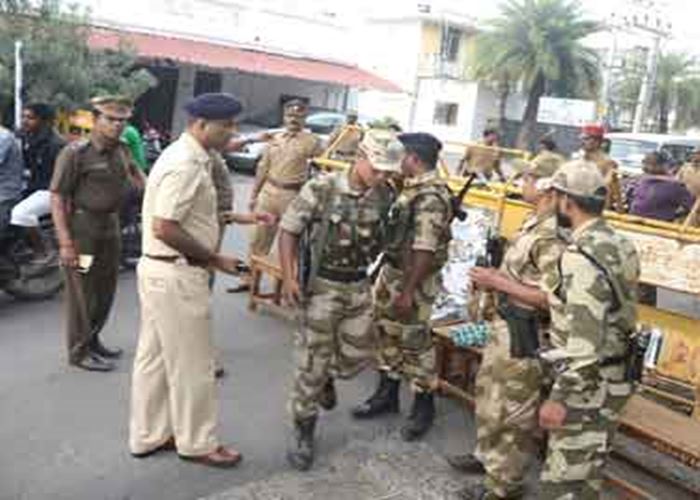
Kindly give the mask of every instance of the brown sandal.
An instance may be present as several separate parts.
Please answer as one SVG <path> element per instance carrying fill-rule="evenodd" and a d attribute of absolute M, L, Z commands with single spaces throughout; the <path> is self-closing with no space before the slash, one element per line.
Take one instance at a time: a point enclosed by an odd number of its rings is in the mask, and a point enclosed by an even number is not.
<path fill-rule="evenodd" d="M 238 452 L 234 450 L 225 448 L 224 446 L 219 446 L 216 450 L 205 455 L 189 456 L 178 455 L 183 460 L 194 462 L 203 465 L 218 468 L 232 468 L 237 466 L 242 459 L 242 455 Z"/>

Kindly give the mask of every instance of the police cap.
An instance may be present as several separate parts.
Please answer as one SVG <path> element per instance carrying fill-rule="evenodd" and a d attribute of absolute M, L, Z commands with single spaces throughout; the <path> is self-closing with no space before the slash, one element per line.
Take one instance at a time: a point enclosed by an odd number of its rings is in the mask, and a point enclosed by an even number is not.
<path fill-rule="evenodd" d="M 243 109 L 242 105 L 233 95 L 226 93 L 205 93 L 194 98 L 185 105 L 184 109 L 191 117 L 212 120 L 223 120 L 232 118 L 238 115 Z"/>
<path fill-rule="evenodd" d="M 286 115 L 306 116 L 308 109 L 307 104 L 303 101 L 299 99 L 293 99 L 285 103 L 284 107 L 284 111 Z"/>
<path fill-rule="evenodd" d="M 121 95 L 103 95 L 94 97 L 89 101 L 93 109 L 101 113 L 108 114 L 117 118 L 129 119 L 132 115 L 133 105 L 133 101 L 128 97 Z"/>

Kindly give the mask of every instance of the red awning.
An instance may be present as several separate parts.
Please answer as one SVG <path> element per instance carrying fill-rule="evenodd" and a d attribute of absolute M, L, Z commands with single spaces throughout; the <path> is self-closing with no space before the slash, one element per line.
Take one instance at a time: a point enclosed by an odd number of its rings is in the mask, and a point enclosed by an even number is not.
<path fill-rule="evenodd" d="M 132 44 L 140 57 L 151 59 L 170 59 L 183 63 L 223 69 L 237 69 L 241 71 L 332 83 L 356 88 L 378 90 L 388 92 L 401 92 L 400 88 L 393 83 L 354 66 L 311 59 L 294 57 L 207 42 L 150 34 L 95 28 L 90 32 L 89 43 L 91 47 L 99 49 L 117 48 L 122 40 Z"/>

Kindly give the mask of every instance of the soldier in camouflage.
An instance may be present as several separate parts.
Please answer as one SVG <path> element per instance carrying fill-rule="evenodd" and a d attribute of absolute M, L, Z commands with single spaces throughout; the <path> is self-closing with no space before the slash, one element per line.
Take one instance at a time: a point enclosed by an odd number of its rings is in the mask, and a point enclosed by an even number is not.
<path fill-rule="evenodd" d="M 442 144 L 434 137 L 423 132 L 398 136 L 407 151 L 402 167 L 405 177 L 403 190 L 391 210 L 385 250 L 385 262 L 378 277 L 374 291 L 378 351 L 377 355 L 380 367 L 379 385 L 372 396 L 353 410 L 355 418 L 369 418 L 385 413 L 399 411 L 399 384 L 402 376 L 412 383 L 416 395 L 408 423 L 402 429 L 402 437 L 408 441 L 418 439 L 426 433 L 433 423 L 435 411 L 433 395 L 431 391 L 435 376 L 435 360 L 429 321 L 440 282 L 440 271 L 447 259 L 449 242 L 451 238 L 450 223 L 452 219 L 452 196 L 445 180 L 438 177 L 436 166 Z"/>
<path fill-rule="evenodd" d="M 517 498 L 522 495 L 524 479 L 527 467 L 536 447 L 537 413 L 543 381 L 541 364 L 537 358 L 537 349 L 548 328 L 548 302 L 545 284 L 547 278 L 556 273 L 556 265 L 565 247 L 565 241 L 558 235 L 555 214 L 556 196 L 550 188 L 552 176 L 556 170 L 555 162 L 533 162 L 525 167 L 523 174 L 523 199 L 535 206 L 535 211 L 525 222 L 508 247 L 500 269 L 476 267 L 471 271 L 471 279 L 474 286 L 498 295 L 498 315 L 488 325 L 490 331 L 489 338 L 476 379 L 476 401 L 477 443 L 475 453 L 447 458 L 448 462 L 458 470 L 468 473 L 486 473 L 485 481 L 461 491 L 462 498 Z"/>
<path fill-rule="evenodd" d="M 602 480 L 602 470 L 620 412 L 631 394 L 632 386 L 627 377 L 626 368 L 631 353 L 630 341 L 636 327 L 636 292 L 641 267 L 634 244 L 610 227 L 601 216 L 606 197 L 605 180 L 594 164 L 586 161 L 573 161 L 562 166 L 553 177 L 553 186 L 557 194 L 557 215 L 560 225 L 573 229 L 571 241 L 562 255 L 554 280 L 549 284 L 552 321 L 550 336 L 551 348 L 542 352 L 541 357 L 553 380 L 551 391 L 539 411 L 540 426 L 549 432 L 547 455 L 541 474 L 541 499 L 599 499 Z"/>
<path fill-rule="evenodd" d="M 393 133 L 369 130 L 361 143 L 356 161 L 349 172 L 340 172 L 318 177 L 306 183 L 283 216 L 279 246 L 283 277 L 283 290 L 286 302 L 299 305 L 302 291 L 297 279 L 297 257 L 300 235 L 308 228 L 312 228 L 310 268 L 302 312 L 305 319 L 297 335 L 294 384 L 290 404 L 294 427 L 294 442 L 287 455 L 290 464 L 298 470 L 308 470 L 314 459 L 313 437 L 319 406 L 331 410 L 337 402 L 332 378 L 351 378 L 373 362 L 372 298 L 367 269 L 379 254 L 384 223 L 392 200 L 392 193 L 385 182 L 390 174 L 399 173 L 404 149 Z"/>

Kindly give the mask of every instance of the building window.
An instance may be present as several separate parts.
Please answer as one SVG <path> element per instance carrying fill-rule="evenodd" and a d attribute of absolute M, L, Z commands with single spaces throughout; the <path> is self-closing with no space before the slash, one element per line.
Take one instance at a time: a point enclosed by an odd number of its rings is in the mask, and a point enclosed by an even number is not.
<path fill-rule="evenodd" d="M 437 102 L 434 110 L 433 123 L 436 125 L 440 125 L 455 126 L 457 123 L 459 105 L 455 103 L 451 103 Z"/>
<path fill-rule="evenodd" d="M 441 50 L 441 55 L 444 60 L 451 62 L 456 62 L 458 58 L 460 48 L 460 44 L 463 32 L 459 29 L 452 27 L 446 27 L 442 29 Z"/>

